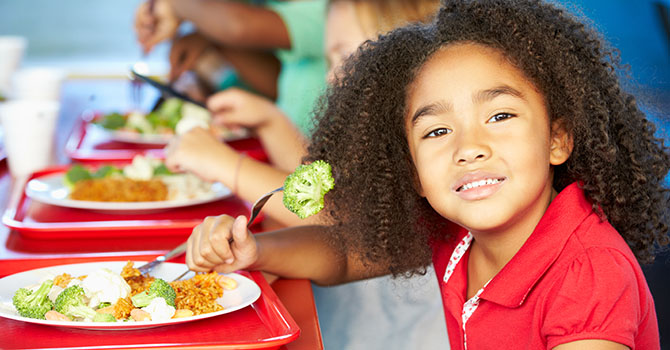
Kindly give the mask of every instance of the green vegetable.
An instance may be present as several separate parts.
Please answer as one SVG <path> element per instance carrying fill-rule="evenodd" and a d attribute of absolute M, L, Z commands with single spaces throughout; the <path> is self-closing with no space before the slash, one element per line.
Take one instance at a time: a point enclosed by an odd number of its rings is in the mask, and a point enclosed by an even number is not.
<path fill-rule="evenodd" d="M 176 293 L 172 287 L 164 279 L 156 278 L 152 283 L 148 290 L 137 294 L 131 297 L 132 302 L 134 306 L 139 308 L 147 306 L 154 298 L 161 297 L 165 300 L 167 304 L 174 307 L 175 305 L 175 301 Z"/>
<path fill-rule="evenodd" d="M 93 318 L 93 322 L 116 322 L 116 321 L 115 317 L 111 314 L 107 313 L 96 312 L 96 314 Z"/>
<path fill-rule="evenodd" d="M 122 171 L 118 168 L 110 165 L 106 165 L 101 167 L 90 176 L 93 178 L 102 178 L 110 176 L 114 174 L 120 174 Z"/>
<path fill-rule="evenodd" d="M 164 163 L 162 163 L 155 168 L 154 169 L 154 175 L 172 175 L 175 174 L 171 172 Z"/>
<path fill-rule="evenodd" d="M 95 122 L 106 129 L 115 130 L 125 126 L 126 122 L 126 117 L 119 113 L 114 112 L 103 116 L 100 120 Z"/>
<path fill-rule="evenodd" d="M 110 306 L 113 304 L 110 302 L 102 302 L 96 307 L 99 309 Z"/>
<path fill-rule="evenodd" d="M 67 171 L 64 177 L 64 183 L 67 187 L 72 188 L 76 182 L 83 180 L 92 179 L 91 173 L 87 169 L 80 165 L 74 165 Z"/>
<path fill-rule="evenodd" d="M 78 285 L 73 285 L 63 290 L 58 296 L 54 304 L 55 310 L 73 319 L 78 317 L 92 319 L 98 314 L 90 307 L 85 304 L 84 299 L 84 291 L 82 287 Z"/>
<path fill-rule="evenodd" d="M 20 316 L 38 319 L 45 319 L 45 314 L 53 308 L 53 302 L 49 299 L 48 294 L 53 284 L 53 280 L 45 280 L 35 292 L 25 288 L 18 289 L 12 299 L 13 303 Z"/>
<path fill-rule="evenodd" d="M 324 206 L 324 197 L 326 193 L 334 187 L 334 180 L 332 174 L 331 166 L 325 161 L 318 160 L 310 164 L 298 166 L 294 172 L 287 177 L 284 183 L 283 202 L 286 208 L 297 215 L 302 219 L 318 213 Z"/>

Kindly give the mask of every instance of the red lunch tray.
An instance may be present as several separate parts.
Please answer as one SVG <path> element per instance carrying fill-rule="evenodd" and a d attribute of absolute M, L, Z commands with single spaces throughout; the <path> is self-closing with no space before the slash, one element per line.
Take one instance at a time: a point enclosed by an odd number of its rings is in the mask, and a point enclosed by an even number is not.
<path fill-rule="evenodd" d="M 45 204 L 32 200 L 25 195 L 25 184 L 20 198 L 14 203 L 9 203 L 2 218 L 2 223 L 10 228 L 18 231 L 26 237 L 44 239 L 110 238 L 152 236 L 181 236 L 188 237 L 194 227 L 201 223 L 205 217 L 226 214 L 233 216 L 244 215 L 249 215 L 251 205 L 235 196 L 231 196 L 212 202 L 197 205 L 139 214 L 118 214 L 97 212 L 84 209 L 69 208 Z M 31 179 L 55 173 L 67 171 L 68 166 L 61 166 L 43 170 L 32 175 Z M 254 224 L 261 222 L 263 218 L 259 215 Z"/>
<path fill-rule="evenodd" d="M 152 156 L 156 158 L 164 158 L 163 144 L 141 144 L 129 143 L 113 140 L 102 130 L 91 125 L 89 123 L 101 114 L 97 112 L 85 112 L 78 119 L 65 145 L 65 151 L 68 157 L 75 161 L 84 162 L 111 161 L 125 161 L 132 160 L 135 155 L 144 154 Z M 242 139 L 226 141 L 227 144 L 238 151 L 260 161 L 268 161 L 267 157 L 259 140 L 255 138 L 245 138 Z"/>
<path fill-rule="evenodd" d="M 28 323 L 4 318 L 0 318 L 0 346 L 5 349 L 132 349 L 166 348 L 173 349 L 179 348 L 215 349 L 276 349 L 296 339 L 300 333 L 299 327 L 260 272 L 251 272 L 237 272 L 255 281 L 261 289 L 261 297 L 250 306 L 227 314 L 196 321 L 141 330 L 89 330 L 55 327 Z"/>

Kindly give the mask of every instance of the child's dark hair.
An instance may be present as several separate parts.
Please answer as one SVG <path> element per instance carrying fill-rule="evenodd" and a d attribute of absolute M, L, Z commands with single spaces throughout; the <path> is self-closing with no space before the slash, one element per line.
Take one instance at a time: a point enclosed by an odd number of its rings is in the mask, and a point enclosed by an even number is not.
<path fill-rule="evenodd" d="M 574 139 L 574 149 L 566 164 L 555 168 L 554 187 L 559 191 L 572 182 L 579 181 L 595 211 L 607 218 L 625 239 L 641 262 L 651 262 L 656 248 L 667 244 L 668 190 L 662 186 L 670 165 L 670 155 L 662 140 L 654 136 L 655 127 L 638 108 L 634 97 L 622 90 L 617 77 L 618 56 L 608 49 L 598 35 L 564 10 L 536 0 L 449 1 L 444 2 L 434 24 L 401 28 L 364 45 L 344 66 L 343 73 L 323 98 L 317 112 L 318 123 L 306 160 L 324 159 L 333 166 L 336 186 L 326 198 L 334 233 L 347 249 L 359 252 L 364 260 L 383 264 L 394 274 L 421 272 L 431 262 L 430 239 L 448 239 L 449 226 L 415 190 L 416 174 L 409 152 L 405 129 L 407 90 L 421 66 L 438 50 L 450 44 L 461 42 L 477 43 L 500 50 L 544 94 L 551 120 L 561 120 Z"/>

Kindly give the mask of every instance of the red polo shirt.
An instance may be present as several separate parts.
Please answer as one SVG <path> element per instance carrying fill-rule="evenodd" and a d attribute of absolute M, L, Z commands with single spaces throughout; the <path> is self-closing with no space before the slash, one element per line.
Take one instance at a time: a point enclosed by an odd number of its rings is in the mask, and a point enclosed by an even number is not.
<path fill-rule="evenodd" d="M 452 350 L 511 349 L 549 349 L 564 343 L 586 339 L 603 339 L 623 344 L 632 349 L 660 349 L 659 334 L 653 300 L 638 262 L 624 240 L 610 224 L 599 219 L 576 184 L 571 184 L 555 198 L 531 235 L 519 251 L 487 285 L 479 296 L 479 304 L 463 328 L 462 315 L 466 298 L 468 250 L 457 264 L 448 280 L 444 281 L 445 270 L 456 245 L 468 234 L 462 229 L 453 242 L 433 244 L 433 260 L 443 300 L 448 331 Z"/>

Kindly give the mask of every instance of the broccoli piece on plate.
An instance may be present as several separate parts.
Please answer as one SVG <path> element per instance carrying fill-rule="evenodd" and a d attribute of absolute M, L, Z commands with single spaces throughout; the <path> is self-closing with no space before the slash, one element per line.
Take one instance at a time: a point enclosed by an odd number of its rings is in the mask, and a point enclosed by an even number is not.
<path fill-rule="evenodd" d="M 111 314 L 107 313 L 96 312 L 96 314 L 93 318 L 93 322 L 116 322 L 116 318 Z"/>
<path fill-rule="evenodd" d="M 107 129 L 114 130 L 118 129 L 122 127 L 126 124 L 126 117 L 117 112 L 113 112 L 104 116 L 98 121 L 96 123 L 103 127 Z"/>
<path fill-rule="evenodd" d="M 150 304 L 153 299 L 159 297 L 163 298 L 167 304 L 174 307 L 175 305 L 176 292 L 174 290 L 164 279 L 156 278 L 152 283 L 147 291 L 144 291 L 135 295 L 131 297 L 132 302 L 134 306 L 139 308 L 144 307 Z"/>
<path fill-rule="evenodd" d="M 93 319 L 97 313 L 84 302 L 84 289 L 78 285 L 72 285 L 61 292 L 56 299 L 54 304 L 55 310 L 73 319 L 78 317 L 81 318 Z"/>
<path fill-rule="evenodd" d="M 334 187 L 334 181 L 330 164 L 322 160 L 318 160 L 310 164 L 298 166 L 295 171 L 286 178 L 284 185 L 283 203 L 287 209 L 296 214 L 302 219 L 318 213 L 324 206 L 324 197 L 326 193 Z"/>
<path fill-rule="evenodd" d="M 84 180 L 92 179 L 92 176 L 88 169 L 78 164 L 71 167 L 65 174 L 63 179 L 64 183 L 67 187 L 72 188 L 76 182 Z"/>
<path fill-rule="evenodd" d="M 99 309 L 107 307 L 112 305 L 112 303 L 110 302 L 102 302 L 96 307 Z"/>
<path fill-rule="evenodd" d="M 103 178 L 116 174 L 121 174 L 121 170 L 118 168 L 114 166 L 110 165 L 104 165 L 96 170 L 91 176 L 92 178 L 97 179 Z"/>
<path fill-rule="evenodd" d="M 53 302 L 49 299 L 48 294 L 53 284 L 53 280 L 45 280 L 35 292 L 25 288 L 18 289 L 12 299 L 13 303 L 20 316 L 38 319 L 45 319 L 45 314 L 53 308 Z"/>

